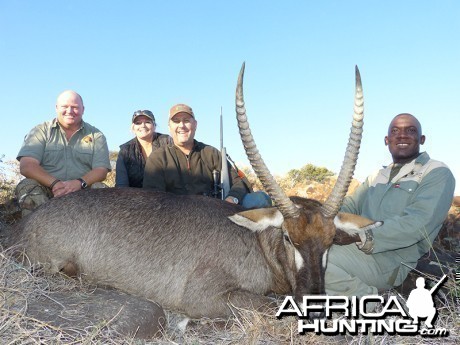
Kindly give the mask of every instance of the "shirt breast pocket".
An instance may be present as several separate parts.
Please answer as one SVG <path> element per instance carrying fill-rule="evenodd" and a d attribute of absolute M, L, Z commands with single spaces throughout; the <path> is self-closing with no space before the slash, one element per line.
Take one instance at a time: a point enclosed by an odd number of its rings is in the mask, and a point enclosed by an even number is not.
<path fill-rule="evenodd" d="M 93 152 L 93 145 L 86 144 L 88 145 L 85 145 L 79 146 L 74 149 L 74 158 L 76 162 L 85 166 L 91 169 L 92 168 Z"/>
<path fill-rule="evenodd" d="M 44 155 L 43 154 L 42 165 L 45 170 L 49 170 L 47 168 L 55 169 L 57 167 L 64 164 L 65 160 L 65 154 L 64 145 L 57 143 L 50 143 L 45 146 Z"/>
<path fill-rule="evenodd" d="M 382 205 L 384 210 L 386 214 L 395 214 L 402 215 L 405 208 L 409 203 L 411 199 L 416 188 L 416 184 L 410 183 L 405 183 L 401 184 L 396 184 L 392 186 L 390 191 L 391 195 L 391 198 L 387 198 L 387 202 L 383 205 Z"/>

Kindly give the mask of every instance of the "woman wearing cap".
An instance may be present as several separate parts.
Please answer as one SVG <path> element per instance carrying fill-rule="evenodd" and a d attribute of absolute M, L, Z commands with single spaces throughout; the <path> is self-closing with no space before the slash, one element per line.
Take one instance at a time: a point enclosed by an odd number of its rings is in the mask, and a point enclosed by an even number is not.
<path fill-rule="evenodd" d="M 135 138 L 121 145 L 116 164 L 116 187 L 133 187 L 142 188 L 143 182 L 145 162 L 148 156 L 160 147 L 165 146 L 171 143 L 171 138 L 167 135 L 155 132 L 156 127 L 155 118 L 152 112 L 148 110 L 139 110 L 133 113 L 131 129 L 136 136 Z"/>

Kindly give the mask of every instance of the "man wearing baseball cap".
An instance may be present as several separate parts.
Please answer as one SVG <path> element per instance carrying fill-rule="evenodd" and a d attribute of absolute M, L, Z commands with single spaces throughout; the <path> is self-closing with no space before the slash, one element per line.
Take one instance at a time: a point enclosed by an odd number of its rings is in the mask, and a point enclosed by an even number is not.
<path fill-rule="evenodd" d="M 214 183 L 213 176 L 213 170 L 221 171 L 221 155 L 220 151 L 211 146 L 195 140 L 195 135 L 197 127 L 197 121 L 191 107 L 185 104 L 177 104 L 170 108 L 168 126 L 174 144 L 161 148 L 148 158 L 145 168 L 143 187 L 156 190 L 171 192 L 175 194 L 188 195 L 196 194 L 203 195 L 210 195 Z M 271 206 L 271 200 L 265 192 L 252 192 L 251 188 L 246 184 L 233 167 L 229 163 L 229 169 L 231 177 L 231 188 L 225 200 L 231 203 L 240 204 L 246 208 L 257 208 Z"/>

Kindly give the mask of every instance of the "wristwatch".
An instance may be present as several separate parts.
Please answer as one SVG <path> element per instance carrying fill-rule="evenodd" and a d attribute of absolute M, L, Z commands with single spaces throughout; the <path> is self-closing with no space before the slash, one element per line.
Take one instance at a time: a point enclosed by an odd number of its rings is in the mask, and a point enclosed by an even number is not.
<path fill-rule="evenodd" d="M 88 185 L 85 180 L 84 180 L 81 178 L 77 178 L 77 181 L 78 179 L 81 183 L 81 189 L 85 189 L 89 186 Z"/>
<path fill-rule="evenodd" d="M 368 229 L 364 231 L 365 237 L 365 242 L 361 242 L 361 245 L 358 245 L 358 248 L 366 254 L 370 254 L 373 252 L 374 248 L 374 238 L 373 233 L 371 229 Z"/>
<path fill-rule="evenodd" d="M 235 197 L 231 197 L 233 202 L 233 203 L 238 204 L 239 203 L 239 199 Z"/>

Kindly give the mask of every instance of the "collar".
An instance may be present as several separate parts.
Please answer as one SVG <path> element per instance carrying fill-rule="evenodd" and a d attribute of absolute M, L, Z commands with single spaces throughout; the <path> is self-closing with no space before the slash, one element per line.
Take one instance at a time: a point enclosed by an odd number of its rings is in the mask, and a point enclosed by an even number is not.
<path fill-rule="evenodd" d="M 412 165 L 416 164 L 425 165 L 430 159 L 430 158 L 427 152 L 421 152 L 415 159 L 403 165 L 403 167 L 409 164 L 413 164 Z M 391 169 L 396 164 L 394 163 L 389 164 L 391 165 L 383 166 L 384 169 Z"/>
<path fill-rule="evenodd" d="M 403 165 L 398 173 L 390 182 L 394 183 L 403 177 L 413 172 L 414 173 L 418 171 L 421 167 L 427 163 L 430 159 L 429 155 L 425 152 L 421 152 L 414 160 Z M 387 165 L 381 173 L 389 179 L 391 172 L 391 170 L 395 164 L 393 163 L 388 166 Z"/>

